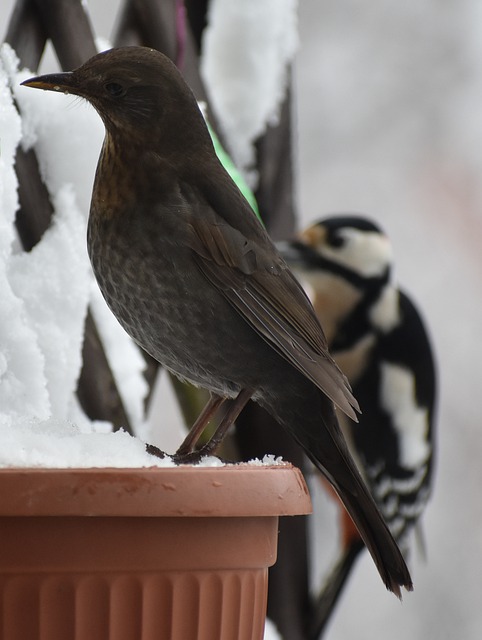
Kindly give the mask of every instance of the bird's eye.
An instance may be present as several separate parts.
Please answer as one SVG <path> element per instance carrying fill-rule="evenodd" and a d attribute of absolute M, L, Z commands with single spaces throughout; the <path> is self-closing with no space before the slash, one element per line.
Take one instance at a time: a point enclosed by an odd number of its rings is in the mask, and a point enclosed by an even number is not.
<path fill-rule="evenodd" d="M 340 248 L 345 244 L 346 240 L 345 236 L 342 235 L 338 233 L 333 233 L 329 235 L 328 241 L 330 246 L 334 248 Z"/>
<path fill-rule="evenodd" d="M 121 84 L 114 82 L 110 82 L 105 84 L 105 89 L 108 94 L 112 97 L 117 98 L 123 96 L 125 93 L 125 89 Z"/>

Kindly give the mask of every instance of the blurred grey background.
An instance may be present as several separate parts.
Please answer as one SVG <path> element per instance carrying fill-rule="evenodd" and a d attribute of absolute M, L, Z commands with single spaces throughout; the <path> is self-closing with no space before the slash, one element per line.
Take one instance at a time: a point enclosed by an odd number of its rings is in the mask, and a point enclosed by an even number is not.
<path fill-rule="evenodd" d="M 329 638 L 398 638 L 475 640 L 482 637 L 482 498 L 482 427 L 477 398 L 482 389 L 480 332 L 482 324 L 482 258 L 482 4 L 476 0 L 421 1 L 401 3 L 391 0 L 373 0 L 369 4 L 348 0 L 300 0 L 300 45 L 296 67 L 296 91 L 300 211 L 303 221 L 334 211 L 355 211 L 368 214 L 380 222 L 392 238 L 397 263 L 396 278 L 415 297 L 429 325 L 438 358 L 440 396 L 435 494 L 423 520 L 428 559 L 412 554 L 415 593 L 406 596 L 402 605 L 381 596 L 367 553 L 360 562 L 329 633 Z"/>

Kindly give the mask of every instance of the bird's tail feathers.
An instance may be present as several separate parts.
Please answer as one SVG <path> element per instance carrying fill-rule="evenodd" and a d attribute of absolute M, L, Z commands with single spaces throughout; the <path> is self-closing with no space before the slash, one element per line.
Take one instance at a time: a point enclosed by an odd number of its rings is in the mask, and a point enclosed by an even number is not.
<path fill-rule="evenodd" d="M 382 579 L 388 589 L 401 599 L 401 585 L 409 591 L 413 589 L 412 581 L 404 559 L 384 520 L 370 495 L 360 479 L 360 487 L 364 487 L 355 494 L 351 491 L 336 487 L 339 496 L 358 529 L 363 540 L 375 563 Z"/>
<path fill-rule="evenodd" d="M 401 586 L 405 587 L 410 592 L 413 588 L 411 577 L 402 554 L 389 529 L 358 471 L 340 434 L 339 442 L 332 436 L 332 430 L 329 430 L 330 440 L 326 439 L 322 442 L 318 439 L 309 438 L 310 442 L 303 442 L 300 438 L 300 433 L 293 434 L 317 468 L 322 472 L 332 485 L 357 528 L 378 569 L 379 573 L 387 588 L 401 599 Z"/>

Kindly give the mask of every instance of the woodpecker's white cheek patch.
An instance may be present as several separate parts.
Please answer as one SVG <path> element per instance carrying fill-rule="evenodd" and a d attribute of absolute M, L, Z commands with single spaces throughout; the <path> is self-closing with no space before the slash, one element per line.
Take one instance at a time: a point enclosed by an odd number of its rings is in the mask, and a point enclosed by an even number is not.
<path fill-rule="evenodd" d="M 388 238 L 378 232 L 368 232 L 348 227 L 339 232 L 347 241 L 340 247 L 333 247 L 327 244 L 318 247 L 319 254 L 344 266 L 365 277 L 372 277 L 381 276 L 392 261 L 392 249 Z"/>
<path fill-rule="evenodd" d="M 413 469 L 425 463 L 431 454 L 430 446 L 427 440 L 428 426 L 428 414 L 427 410 L 417 405 L 415 394 L 415 381 L 413 375 L 405 368 L 385 362 L 381 366 L 381 402 L 384 408 L 392 418 L 394 427 L 398 434 L 400 450 L 400 462 L 405 468 Z"/>

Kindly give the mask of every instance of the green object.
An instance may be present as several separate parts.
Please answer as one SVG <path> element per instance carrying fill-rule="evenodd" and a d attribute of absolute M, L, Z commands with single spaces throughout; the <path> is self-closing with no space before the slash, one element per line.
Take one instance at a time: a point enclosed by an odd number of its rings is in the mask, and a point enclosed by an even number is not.
<path fill-rule="evenodd" d="M 242 175 L 233 162 L 231 158 L 221 144 L 215 133 L 208 123 L 208 127 L 217 156 L 246 199 L 261 222 L 262 222 L 259 211 L 256 199 L 252 191 L 247 184 Z"/>

